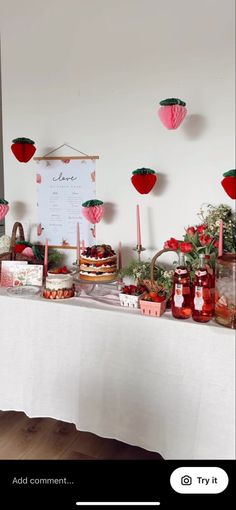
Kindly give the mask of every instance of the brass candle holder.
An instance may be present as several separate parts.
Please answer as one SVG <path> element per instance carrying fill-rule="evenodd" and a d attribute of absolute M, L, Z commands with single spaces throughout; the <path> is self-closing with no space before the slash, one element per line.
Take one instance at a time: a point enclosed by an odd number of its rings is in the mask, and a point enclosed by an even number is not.
<path fill-rule="evenodd" d="M 136 245 L 135 249 L 134 247 L 133 250 L 137 252 L 138 256 L 138 260 L 140 263 L 141 259 L 141 253 L 146 250 L 142 245 Z"/>

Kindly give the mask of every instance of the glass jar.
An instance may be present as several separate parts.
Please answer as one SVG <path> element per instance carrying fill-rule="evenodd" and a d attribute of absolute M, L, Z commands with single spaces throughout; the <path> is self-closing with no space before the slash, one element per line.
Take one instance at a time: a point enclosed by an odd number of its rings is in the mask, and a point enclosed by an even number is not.
<path fill-rule="evenodd" d="M 215 299 L 215 317 L 217 322 L 222 325 L 231 328 L 236 329 L 236 254 L 230 253 L 226 253 L 219 257 L 218 258 L 216 264 L 216 276 Z"/>

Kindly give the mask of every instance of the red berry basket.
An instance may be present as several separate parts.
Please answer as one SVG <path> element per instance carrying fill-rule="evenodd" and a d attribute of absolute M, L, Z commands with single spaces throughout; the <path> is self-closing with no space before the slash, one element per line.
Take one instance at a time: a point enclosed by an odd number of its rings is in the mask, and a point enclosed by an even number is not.
<path fill-rule="evenodd" d="M 121 292 L 122 293 L 119 293 L 120 302 L 121 306 L 133 308 L 137 308 L 136 309 L 140 307 L 140 300 L 144 295 L 144 293 L 140 295 L 131 295 L 125 294 Z"/>
<path fill-rule="evenodd" d="M 140 299 L 140 303 L 141 313 L 144 315 L 156 317 L 160 317 L 165 312 L 166 308 L 166 300 L 163 301 L 158 303 L 156 302 L 141 300 Z"/>

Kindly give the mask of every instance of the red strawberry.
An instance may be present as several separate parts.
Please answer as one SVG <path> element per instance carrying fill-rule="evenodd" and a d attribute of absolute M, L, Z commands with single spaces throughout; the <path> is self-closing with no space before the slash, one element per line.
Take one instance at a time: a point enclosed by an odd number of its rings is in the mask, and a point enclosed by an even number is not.
<path fill-rule="evenodd" d="M 18 161 L 26 163 L 27 162 L 32 158 L 36 150 L 36 148 L 34 145 L 35 142 L 27 138 L 21 137 L 23 138 L 18 138 L 13 140 L 13 144 L 11 145 L 11 149 L 13 153 Z"/>
<path fill-rule="evenodd" d="M 159 296 L 157 295 L 154 300 L 154 301 L 159 303 L 165 301 L 165 296 Z"/>
<path fill-rule="evenodd" d="M 65 298 L 71 297 L 69 295 L 70 292 L 69 289 L 64 289 L 64 293 L 63 291 L 64 295 L 64 299 Z"/>
<path fill-rule="evenodd" d="M 58 289 L 60 290 L 57 291 L 57 295 L 58 299 L 62 299 L 63 294 L 63 290 Z"/>
<path fill-rule="evenodd" d="M 60 274 L 61 272 L 60 268 L 56 268 L 52 270 L 51 269 L 51 273 L 56 274 Z"/>
<path fill-rule="evenodd" d="M 14 248 L 15 253 L 22 253 L 24 249 L 25 249 L 27 245 L 23 243 L 20 243 L 15 245 L 15 250 Z"/>
<path fill-rule="evenodd" d="M 157 177 L 154 170 L 143 168 L 133 171 L 132 174 L 131 181 L 134 186 L 139 193 L 142 194 L 147 194 L 151 191 L 155 184 L 156 183 Z"/>
<path fill-rule="evenodd" d="M 234 169 L 235 170 L 230 170 L 226 172 L 223 174 L 224 178 L 221 182 L 221 184 L 226 192 L 230 198 L 235 199 L 236 199 L 236 170 Z"/>
<path fill-rule="evenodd" d="M 56 290 L 52 290 L 51 293 L 50 299 L 51 298 L 52 299 L 56 299 L 57 291 Z"/>

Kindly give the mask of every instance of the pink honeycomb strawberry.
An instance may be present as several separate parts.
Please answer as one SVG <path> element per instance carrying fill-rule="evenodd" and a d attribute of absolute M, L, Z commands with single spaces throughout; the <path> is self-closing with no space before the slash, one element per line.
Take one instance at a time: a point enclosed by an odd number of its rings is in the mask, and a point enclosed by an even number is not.
<path fill-rule="evenodd" d="M 170 98 L 161 101 L 159 111 L 158 109 L 158 114 L 163 124 L 167 129 L 172 130 L 177 129 L 183 121 L 187 113 L 186 103 L 180 99 L 174 98 Z"/>
<path fill-rule="evenodd" d="M 9 206 L 7 201 L 3 199 L 0 199 L 0 220 L 4 219 L 9 210 Z"/>
<path fill-rule="evenodd" d="M 90 223 L 95 224 L 100 222 L 104 214 L 104 209 L 103 202 L 100 200 L 88 200 L 82 204 L 82 212 L 84 216 Z"/>

